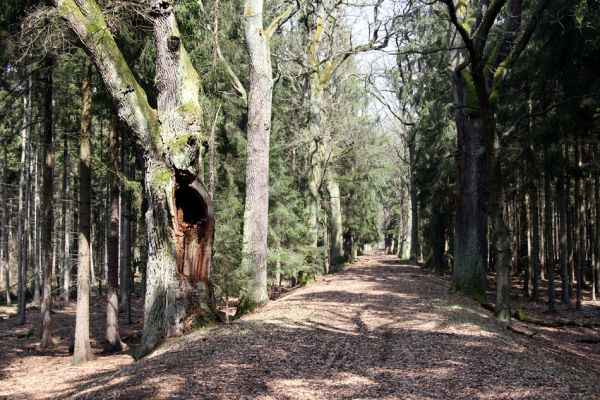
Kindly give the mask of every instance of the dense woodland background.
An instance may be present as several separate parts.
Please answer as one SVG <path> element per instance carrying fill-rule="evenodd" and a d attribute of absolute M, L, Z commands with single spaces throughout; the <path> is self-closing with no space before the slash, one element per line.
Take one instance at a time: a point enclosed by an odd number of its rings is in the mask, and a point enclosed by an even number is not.
<path fill-rule="evenodd" d="M 17 306 L 20 323 L 41 311 L 47 328 L 52 317 L 48 307 L 61 307 L 76 300 L 85 306 L 87 291 L 77 290 L 78 275 L 89 275 L 90 293 L 111 303 L 129 318 L 132 307 L 145 307 L 147 319 L 153 305 L 144 297 L 158 275 L 148 274 L 149 244 L 154 234 L 148 224 L 149 200 L 157 201 L 146 172 L 153 161 L 125 116 L 119 94 L 144 93 L 151 108 L 162 112 L 161 51 L 157 46 L 156 2 L 177 17 L 178 31 L 176 46 L 184 45 L 193 69 L 199 73 L 194 141 L 179 135 L 200 157 L 194 176 L 206 189 L 214 210 L 214 236 L 209 275 L 196 276 L 209 293 L 206 307 L 177 329 L 157 333 L 158 339 L 185 332 L 206 319 L 229 320 L 286 291 L 353 262 L 357 255 L 383 243 L 386 252 L 453 278 L 453 287 L 494 309 L 502 322 L 510 323 L 512 301 L 531 301 L 572 316 L 597 297 L 600 267 L 600 208 L 599 117 L 600 2 L 592 1 L 499 0 L 418 2 L 406 1 L 264 1 L 263 15 L 272 80 L 272 117 L 265 141 L 249 141 L 249 108 L 265 109 L 266 103 L 256 103 L 256 61 L 247 50 L 250 1 L 173 1 L 5 1 L 0 7 L 0 57 L 1 223 L 2 303 Z M 105 31 L 100 42 L 110 37 L 130 70 L 113 69 L 112 74 L 133 77 L 139 86 L 107 86 L 108 71 L 97 72 L 104 54 L 92 48 L 65 13 L 65 3 Z M 269 211 L 265 261 L 258 260 L 243 231 L 254 222 L 251 204 Z M 260 149 L 267 150 L 268 197 L 247 194 L 253 173 L 247 158 Z M 114 315 L 107 311 L 107 341 L 116 349 L 127 346 L 119 338 Z M 169 184 L 185 186 L 179 174 Z M 157 343 L 144 332 L 150 350 Z M 52 347 L 51 330 L 43 343 Z"/>

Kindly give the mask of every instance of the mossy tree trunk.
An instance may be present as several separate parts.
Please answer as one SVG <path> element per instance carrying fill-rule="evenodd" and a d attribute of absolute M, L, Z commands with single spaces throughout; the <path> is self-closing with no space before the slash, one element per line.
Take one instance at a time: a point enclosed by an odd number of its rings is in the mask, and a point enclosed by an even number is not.
<path fill-rule="evenodd" d="M 504 216 L 501 162 L 501 150 L 496 150 L 495 141 L 502 143 L 496 128 L 494 113 L 494 103 L 498 101 L 500 93 L 499 85 L 507 67 L 515 63 L 529 41 L 548 0 L 540 0 L 536 5 L 527 25 L 517 37 L 521 24 L 522 0 L 511 0 L 506 8 L 508 17 L 503 20 L 503 36 L 493 49 L 488 49 L 495 56 L 490 60 L 486 59 L 489 32 L 496 23 L 497 18 L 506 4 L 505 0 L 489 2 L 484 0 L 476 3 L 475 18 L 471 20 L 466 7 L 458 6 L 451 0 L 444 0 L 455 31 L 452 36 L 452 44 L 463 49 L 455 52 L 452 62 L 458 145 L 459 182 L 456 227 L 455 266 L 453 276 L 453 287 L 479 300 L 485 300 L 485 271 L 487 216 L 493 221 L 493 246 L 497 260 L 497 318 L 503 322 L 510 323 L 510 298 L 509 271 L 510 249 L 507 224 Z"/>
<path fill-rule="evenodd" d="M 190 314 L 210 312 L 205 309 L 212 303 L 210 276 L 214 222 L 212 202 L 204 187 L 200 173 L 200 149 L 203 138 L 199 98 L 199 78 L 183 45 L 173 11 L 173 1 L 151 0 L 151 6 L 156 52 L 156 86 L 158 90 L 158 107 L 154 110 L 148 103 L 146 94 L 136 80 L 110 32 L 95 0 L 55 0 L 54 4 L 93 62 L 114 102 L 120 119 L 127 125 L 144 154 L 145 170 L 145 195 L 148 206 L 146 221 L 148 236 L 147 286 L 144 308 L 144 324 L 139 355 L 145 355 L 154 349 L 165 337 L 180 335 L 187 329 Z"/>

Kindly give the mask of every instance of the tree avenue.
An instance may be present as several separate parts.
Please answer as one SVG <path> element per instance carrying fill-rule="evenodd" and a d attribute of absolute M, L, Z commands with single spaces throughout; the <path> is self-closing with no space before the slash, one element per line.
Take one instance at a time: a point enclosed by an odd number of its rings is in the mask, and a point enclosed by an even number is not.
<path fill-rule="evenodd" d="M 17 0 L 0 6 L 0 199 L 0 352 L 3 356 L 0 397 L 102 396 L 108 391 L 131 397 L 194 397 L 201 386 L 205 397 L 326 397 L 311 382 L 327 387 L 333 397 L 410 397 L 407 387 L 423 397 L 447 398 L 450 390 L 460 397 L 560 397 L 591 392 L 583 380 L 600 374 L 594 353 L 600 312 L 600 80 L 596 71 L 600 52 L 600 13 L 598 1 L 450 0 L 419 2 L 400 0 Z M 409 359 L 445 366 L 429 370 L 442 385 L 434 386 L 407 367 Z M 50 378 L 57 364 L 79 366 L 91 361 L 86 368 L 69 368 Z M 182 367 L 167 385 L 163 367 Z M 553 365 L 565 374 L 550 374 L 535 363 Z M 491 364 L 500 358 L 514 360 L 509 369 Z M 481 370 L 499 367 L 499 375 L 480 377 Z M 365 374 L 386 367 L 386 374 Z M 315 349 L 301 346 L 307 337 Z M 30 372 L 33 384 L 22 384 Z"/>

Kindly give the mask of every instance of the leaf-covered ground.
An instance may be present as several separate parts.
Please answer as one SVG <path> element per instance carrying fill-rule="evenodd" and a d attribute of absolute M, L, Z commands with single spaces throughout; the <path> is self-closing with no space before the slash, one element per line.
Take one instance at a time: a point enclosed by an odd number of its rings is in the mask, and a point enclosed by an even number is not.
<path fill-rule="evenodd" d="M 447 280 L 425 274 L 418 268 L 401 264 L 395 257 L 374 255 L 360 258 L 358 263 L 342 273 L 325 277 L 305 288 L 297 290 L 234 323 L 201 330 L 167 343 L 152 355 L 135 363 L 126 355 L 103 356 L 81 368 L 69 367 L 68 356 L 58 355 L 59 363 L 38 362 L 46 367 L 35 368 L 25 359 L 36 355 L 11 358 L 1 365 L 0 397 L 15 398 L 163 398 L 250 399 L 360 399 L 377 398 L 400 399 L 498 398 L 513 399 L 600 399 L 600 345 L 594 342 L 600 335 L 597 329 L 580 327 L 560 328 L 526 327 L 536 333 L 532 338 L 509 331 L 497 324 L 490 313 L 464 297 L 450 294 Z M 18 365 L 23 361 L 32 371 Z"/>

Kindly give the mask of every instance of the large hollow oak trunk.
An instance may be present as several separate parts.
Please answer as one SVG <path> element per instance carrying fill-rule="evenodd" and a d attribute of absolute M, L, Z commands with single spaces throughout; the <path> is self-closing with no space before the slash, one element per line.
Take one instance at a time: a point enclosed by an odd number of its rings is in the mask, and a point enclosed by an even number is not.
<path fill-rule="evenodd" d="M 152 0 L 150 14 L 153 20 L 156 52 L 156 86 L 158 90 L 158 107 L 154 110 L 148 103 L 146 94 L 136 80 L 110 32 L 95 0 L 54 0 L 57 10 L 77 37 L 98 71 L 107 90 L 113 99 L 119 116 L 133 134 L 143 153 L 145 168 L 145 194 L 148 207 L 146 218 L 148 241 L 147 285 L 145 296 L 142 341 L 138 355 L 148 354 L 168 336 L 176 336 L 185 332 L 190 323 L 192 314 L 210 313 L 212 302 L 210 275 L 214 221 L 212 202 L 201 181 L 200 168 L 200 150 L 203 139 L 199 99 L 199 78 L 182 43 L 173 11 L 173 1 Z"/>

